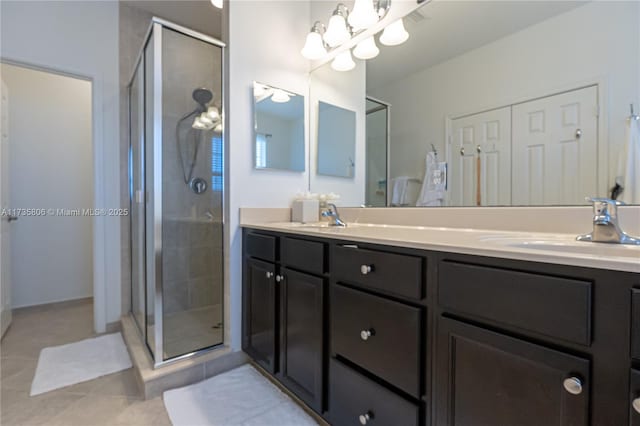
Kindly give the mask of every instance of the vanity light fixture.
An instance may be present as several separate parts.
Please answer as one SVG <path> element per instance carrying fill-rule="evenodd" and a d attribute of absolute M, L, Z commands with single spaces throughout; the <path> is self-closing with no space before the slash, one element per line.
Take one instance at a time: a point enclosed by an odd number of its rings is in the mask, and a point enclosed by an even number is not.
<path fill-rule="evenodd" d="M 274 89 L 273 94 L 271 97 L 271 101 L 278 103 L 285 103 L 289 101 L 290 99 L 290 95 L 286 92 L 284 90 L 278 89 Z"/>
<path fill-rule="evenodd" d="M 223 7 L 223 0 L 211 0 L 212 5 L 219 9 L 222 9 Z"/>
<path fill-rule="evenodd" d="M 320 59 L 326 55 L 327 51 L 323 40 L 322 35 L 325 29 L 323 23 L 316 21 L 307 36 L 306 41 L 301 53 L 304 57 L 310 60 L 316 60 Z"/>
<path fill-rule="evenodd" d="M 390 46 L 394 46 L 399 45 L 403 43 L 409 38 L 409 34 L 404 27 L 402 18 L 401 18 L 391 23 L 385 28 L 379 40 L 383 45 Z"/>
<path fill-rule="evenodd" d="M 355 47 L 353 51 L 353 55 L 357 58 L 366 60 L 367 59 L 371 59 L 377 56 L 380 51 L 376 44 L 373 36 L 367 38 L 362 41 Z"/>
<path fill-rule="evenodd" d="M 332 62 L 331 65 L 332 68 L 337 71 L 349 71 L 355 68 L 356 65 L 352 58 L 350 50 L 345 50 L 337 55 Z"/>
<path fill-rule="evenodd" d="M 323 37 L 328 46 L 335 47 L 340 45 L 350 40 L 352 34 L 351 29 L 347 24 L 348 10 L 344 4 L 340 3 L 334 11 L 330 19 L 326 30 Z"/>
<path fill-rule="evenodd" d="M 377 23 L 380 18 L 374 4 L 374 0 L 355 0 L 354 7 L 348 17 L 348 21 L 355 31 L 366 29 Z"/>

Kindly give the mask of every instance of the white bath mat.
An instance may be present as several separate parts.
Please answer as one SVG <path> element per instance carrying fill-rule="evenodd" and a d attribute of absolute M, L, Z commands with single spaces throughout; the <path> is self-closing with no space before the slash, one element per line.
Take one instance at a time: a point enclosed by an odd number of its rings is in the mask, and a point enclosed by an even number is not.
<path fill-rule="evenodd" d="M 173 426 L 225 426 L 229 425 L 256 426 L 301 426 L 318 424 L 308 414 L 273 384 L 248 364 L 190 386 L 167 391 L 163 395 L 164 402 Z"/>
<path fill-rule="evenodd" d="M 114 333 L 59 346 L 45 348 L 41 350 L 34 378 L 32 383 L 30 395 L 33 396 L 53 390 L 89 380 L 130 368 L 132 364 L 122 337 L 120 333 Z"/>

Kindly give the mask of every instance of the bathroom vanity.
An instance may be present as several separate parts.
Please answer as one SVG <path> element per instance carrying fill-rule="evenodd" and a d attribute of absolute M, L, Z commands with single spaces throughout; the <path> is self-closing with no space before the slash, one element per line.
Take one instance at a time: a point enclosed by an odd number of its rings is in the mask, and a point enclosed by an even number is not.
<path fill-rule="evenodd" d="M 243 235 L 243 348 L 256 364 L 332 425 L 640 425 L 640 258 L 626 248 L 599 244 L 602 255 L 571 255 L 519 246 L 513 241 L 535 242 L 535 235 L 455 229 L 355 225 L 341 229 L 285 223 L 275 224 L 245 224 Z"/>

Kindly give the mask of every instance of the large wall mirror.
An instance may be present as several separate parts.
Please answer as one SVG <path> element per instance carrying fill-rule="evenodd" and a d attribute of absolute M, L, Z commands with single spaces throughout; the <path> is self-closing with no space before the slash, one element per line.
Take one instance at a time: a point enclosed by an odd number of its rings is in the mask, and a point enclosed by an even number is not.
<path fill-rule="evenodd" d="M 310 190 L 315 193 L 330 190 L 342 194 L 342 206 L 536 206 L 585 204 L 585 196 L 609 196 L 620 176 L 630 122 L 630 103 L 637 107 L 640 99 L 640 1 L 432 1 L 404 17 L 404 24 L 411 37 L 402 45 L 390 47 L 379 44 L 379 33 L 375 38 L 381 54 L 366 61 L 355 59 L 357 68 L 346 72 L 335 71 L 327 64 L 311 71 L 310 99 L 345 106 L 356 113 L 355 164 L 356 184 L 346 190 L 321 181 L 311 168 Z M 318 150 L 311 149 L 309 164 L 315 164 Z M 627 189 L 640 182 L 626 182 Z M 310 138 L 315 138 L 312 124 Z"/>
<path fill-rule="evenodd" d="M 305 171 L 305 133 L 304 96 L 265 84 L 254 82 L 253 90 L 255 119 L 254 128 L 255 139 L 254 164 L 256 169 L 276 169 L 300 172 Z"/>

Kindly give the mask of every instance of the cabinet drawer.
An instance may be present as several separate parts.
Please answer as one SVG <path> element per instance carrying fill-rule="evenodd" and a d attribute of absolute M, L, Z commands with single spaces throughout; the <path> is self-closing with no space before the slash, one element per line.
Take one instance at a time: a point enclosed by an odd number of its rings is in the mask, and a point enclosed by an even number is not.
<path fill-rule="evenodd" d="M 481 319 L 486 319 L 506 326 L 530 331 L 551 337 L 588 346 L 591 341 L 591 283 L 587 281 L 461 263 L 449 261 L 443 261 L 439 263 L 438 296 L 440 304 L 458 313 Z"/>
<path fill-rule="evenodd" d="M 317 274 L 323 274 L 325 271 L 325 258 L 324 260 L 325 244 L 320 242 L 310 241 L 301 239 L 285 237 L 281 239 L 281 262 L 285 265 L 297 269 Z"/>
<path fill-rule="evenodd" d="M 358 426 L 369 423 L 380 426 L 389 425 L 395 425 L 410 426 L 419 424 L 419 410 L 417 406 L 384 387 L 372 381 L 336 360 L 332 359 L 330 365 L 329 408 L 329 416 L 332 425 L 349 425 Z M 369 422 L 364 416 L 369 416 Z"/>
<path fill-rule="evenodd" d="M 631 346 L 631 354 L 633 358 L 640 359 L 640 289 L 632 289 L 632 316 L 631 333 L 632 337 Z"/>
<path fill-rule="evenodd" d="M 332 258 L 332 273 L 338 281 L 343 281 L 414 299 L 421 299 L 423 295 L 423 281 L 424 259 L 419 257 L 341 246 L 335 246 Z"/>
<path fill-rule="evenodd" d="M 245 244 L 245 252 L 248 256 L 273 262 L 276 260 L 276 237 L 252 232 L 248 232 L 246 235 Z"/>
<path fill-rule="evenodd" d="M 333 285 L 331 291 L 331 348 L 334 353 L 347 359 L 415 397 L 420 397 L 420 384 L 421 334 L 422 314 L 421 309 L 338 285 Z"/>
<path fill-rule="evenodd" d="M 630 426 L 640 426 L 640 370 L 631 370 L 630 387 Z"/>

